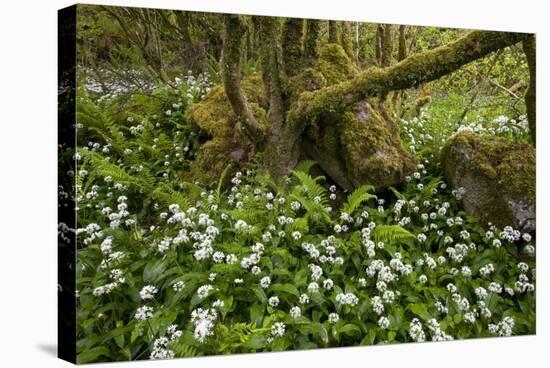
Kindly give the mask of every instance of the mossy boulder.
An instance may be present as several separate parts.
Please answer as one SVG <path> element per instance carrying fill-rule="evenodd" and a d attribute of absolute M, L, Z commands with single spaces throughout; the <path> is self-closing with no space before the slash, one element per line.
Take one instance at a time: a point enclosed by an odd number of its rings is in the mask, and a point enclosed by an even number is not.
<path fill-rule="evenodd" d="M 253 151 L 253 146 L 242 130 L 241 125 L 233 111 L 225 93 L 224 88 L 220 85 L 212 89 L 201 102 L 192 106 L 187 113 L 188 122 L 195 125 L 208 134 L 209 138 L 200 148 L 196 159 L 191 169 L 191 178 L 206 184 L 210 184 L 216 181 L 229 163 L 236 163 L 235 167 L 247 161 Z M 242 87 L 251 108 L 258 120 L 267 126 L 267 118 L 264 109 L 260 108 L 263 101 L 263 86 L 261 77 L 254 75 L 243 80 Z"/>
<path fill-rule="evenodd" d="M 509 225 L 521 230 L 530 232 L 535 231 L 535 204 L 536 180 L 535 149 L 528 143 L 521 141 L 514 141 L 504 138 L 489 136 L 483 136 L 468 132 L 462 132 L 451 138 L 444 147 L 441 154 L 441 162 L 446 178 L 454 188 L 464 188 L 465 192 L 462 200 L 465 209 L 469 214 L 479 217 L 483 223 L 492 223 L 502 227 Z"/>

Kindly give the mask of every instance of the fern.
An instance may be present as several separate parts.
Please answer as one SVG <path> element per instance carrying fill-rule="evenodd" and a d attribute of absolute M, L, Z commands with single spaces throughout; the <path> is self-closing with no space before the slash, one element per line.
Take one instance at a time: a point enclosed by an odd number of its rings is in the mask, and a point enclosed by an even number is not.
<path fill-rule="evenodd" d="M 187 343 L 179 342 L 172 345 L 171 344 L 171 348 L 175 353 L 177 357 L 195 357 L 199 355 L 197 348 L 186 344 Z"/>
<path fill-rule="evenodd" d="M 398 225 L 380 225 L 375 227 L 373 231 L 373 237 L 375 242 L 382 242 L 387 243 L 393 241 L 403 241 L 414 237 L 414 235 L 402 227 Z"/>
<path fill-rule="evenodd" d="M 111 129 L 115 127 L 115 120 L 107 113 L 103 111 L 95 104 L 87 98 L 82 98 L 77 102 L 76 120 L 90 131 L 94 132 L 101 137 L 104 141 L 108 141 L 112 135 Z"/>
<path fill-rule="evenodd" d="M 424 186 L 423 193 L 430 194 L 435 189 L 442 183 L 442 178 L 440 177 L 436 177 L 432 179 L 431 179 L 429 183 Z"/>
<path fill-rule="evenodd" d="M 397 198 L 401 200 L 406 200 L 406 197 L 398 191 L 393 187 L 390 186 L 389 189 L 393 192 L 396 197 Z"/>
<path fill-rule="evenodd" d="M 342 207 L 342 211 L 350 215 L 354 212 L 357 207 L 363 202 L 367 201 L 370 199 L 375 199 L 378 197 L 370 192 L 374 190 L 374 186 L 366 184 L 361 186 L 355 190 L 348 196 L 347 201 Z"/>
<path fill-rule="evenodd" d="M 86 150 L 80 150 L 79 152 L 83 158 L 84 164 L 93 168 L 89 181 L 90 183 L 96 178 L 111 176 L 114 181 L 126 185 L 142 188 L 146 191 L 150 191 L 153 186 L 153 179 L 147 172 L 141 173 L 139 177 L 127 173 L 123 168 L 104 159 L 100 154 Z"/>
<path fill-rule="evenodd" d="M 220 203 L 221 199 L 221 193 L 223 184 L 229 172 L 232 167 L 233 166 L 231 162 L 225 167 L 225 168 L 220 176 L 216 189 L 216 200 L 218 204 Z"/>
<path fill-rule="evenodd" d="M 165 184 L 161 184 L 151 193 L 151 197 L 155 200 L 166 205 L 174 204 L 174 203 L 179 205 L 180 209 L 185 210 L 190 207 L 190 201 L 180 192 L 174 190 Z"/>
<path fill-rule="evenodd" d="M 316 165 L 317 164 L 315 161 L 311 160 L 302 160 L 304 161 L 300 161 L 296 166 L 294 170 L 297 171 L 299 171 L 308 174 L 312 167 Z"/>
<path fill-rule="evenodd" d="M 313 178 L 308 174 L 300 171 L 291 170 L 291 174 L 298 180 L 301 185 L 301 188 L 305 194 L 309 199 L 313 199 L 317 197 L 321 199 L 322 202 L 326 201 L 326 190 L 317 182 L 325 179 L 321 176 Z"/>

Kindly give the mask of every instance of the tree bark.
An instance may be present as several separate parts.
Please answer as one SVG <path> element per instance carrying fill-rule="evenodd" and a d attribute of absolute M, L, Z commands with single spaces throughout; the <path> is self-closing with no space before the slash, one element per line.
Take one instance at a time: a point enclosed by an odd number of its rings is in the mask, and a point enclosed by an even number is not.
<path fill-rule="evenodd" d="M 303 65 L 302 60 L 302 48 L 304 32 L 304 20 L 297 18 L 287 18 L 285 21 L 283 30 L 282 43 L 283 59 L 285 71 L 288 77 L 298 74 L 301 70 Z"/>
<path fill-rule="evenodd" d="M 303 57 L 304 55 L 305 64 L 309 66 L 313 65 L 318 56 L 317 44 L 319 36 L 320 30 L 320 23 L 318 20 L 308 19 L 306 21 L 306 33 L 304 43 L 304 48 Z"/>
<path fill-rule="evenodd" d="M 338 21 L 329 21 L 328 25 L 329 33 L 329 37 L 328 42 L 331 43 L 335 43 L 340 44 L 340 40 L 341 36 L 340 31 L 340 26 Z"/>
<path fill-rule="evenodd" d="M 530 35 L 523 40 L 523 47 L 526 57 L 529 69 L 529 86 L 525 94 L 525 100 L 529 127 L 532 144 L 536 147 L 536 40 L 534 35 Z"/>
<path fill-rule="evenodd" d="M 404 60 L 390 67 L 382 69 L 376 68 L 370 68 L 364 71 L 354 78 L 313 92 L 304 92 L 289 111 L 287 120 L 299 126 L 304 127 L 313 122 L 321 115 L 337 113 L 350 106 L 368 97 L 380 96 L 386 94 L 390 91 L 404 89 L 437 79 L 456 70 L 466 64 L 499 49 L 512 45 L 525 39 L 527 35 L 519 33 L 496 32 L 486 31 L 473 31 L 453 42 L 432 50 L 410 56 Z"/>
<path fill-rule="evenodd" d="M 377 65 L 381 65 L 382 63 L 382 35 L 384 31 L 383 25 L 382 24 L 378 24 L 375 36 L 375 56 Z"/>
<path fill-rule="evenodd" d="M 381 35 L 381 67 L 388 67 L 392 64 L 393 56 L 393 25 L 385 24 L 383 27 L 383 31 Z"/>
<path fill-rule="evenodd" d="M 265 131 L 255 117 L 241 88 L 241 54 L 243 47 L 246 29 L 240 17 L 236 15 L 224 15 L 224 22 L 225 27 L 224 31 L 221 63 L 221 71 L 225 92 L 234 112 L 242 125 L 246 134 L 255 145 L 263 143 L 265 136 Z"/>
<path fill-rule="evenodd" d="M 353 49 L 353 42 L 352 38 L 351 27 L 348 21 L 344 21 L 342 25 L 342 31 L 341 40 L 342 46 L 344 50 L 350 59 L 351 60 L 355 60 L 356 58 Z"/>
<path fill-rule="evenodd" d="M 405 25 L 400 25 L 399 28 L 399 44 L 398 57 L 398 61 L 400 61 L 404 60 L 407 56 L 407 43 L 406 45 L 407 31 L 408 27 Z"/>

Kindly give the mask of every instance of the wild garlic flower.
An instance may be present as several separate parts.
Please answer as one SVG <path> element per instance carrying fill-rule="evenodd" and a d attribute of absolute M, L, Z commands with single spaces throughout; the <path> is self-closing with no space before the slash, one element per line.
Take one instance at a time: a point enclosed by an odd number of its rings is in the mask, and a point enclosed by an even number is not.
<path fill-rule="evenodd" d="M 282 322 L 276 322 L 272 325 L 271 330 L 271 336 L 275 338 L 284 336 L 286 328 L 285 324 Z"/>
<path fill-rule="evenodd" d="M 388 329 L 390 326 L 390 322 L 388 318 L 384 316 L 383 316 L 379 318 L 378 322 L 378 326 L 383 329 Z"/>
<path fill-rule="evenodd" d="M 212 285 L 207 284 L 207 285 L 200 286 L 197 290 L 197 294 L 200 299 L 205 299 L 214 288 Z"/>
<path fill-rule="evenodd" d="M 144 300 L 148 300 L 153 299 L 155 294 L 158 293 L 158 289 L 155 286 L 151 285 L 147 285 L 143 287 L 139 293 L 141 299 Z"/>
<path fill-rule="evenodd" d="M 409 335 L 414 341 L 419 342 L 424 342 L 426 337 L 425 334 L 423 330 L 422 323 L 416 318 L 415 318 L 411 321 L 409 329 Z"/>
<path fill-rule="evenodd" d="M 273 296 L 268 299 L 268 304 L 272 307 L 274 308 L 278 306 L 280 302 L 279 298 L 277 296 Z"/>
<path fill-rule="evenodd" d="M 301 315 L 301 310 L 299 306 L 295 306 L 291 308 L 289 313 L 292 318 L 296 319 L 300 317 Z"/>
<path fill-rule="evenodd" d="M 514 324 L 515 326 L 515 321 L 513 318 L 509 317 L 505 317 L 497 324 L 489 324 L 487 328 L 492 334 L 499 336 L 510 336 L 513 334 Z"/>
<path fill-rule="evenodd" d="M 182 280 L 178 281 L 172 285 L 173 289 L 175 292 L 179 292 L 183 290 L 185 288 L 185 284 L 184 281 L 180 281 Z"/>
<path fill-rule="evenodd" d="M 207 309 L 199 308 L 192 311 L 191 316 L 191 321 L 194 325 L 194 338 L 203 344 L 206 338 L 213 335 L 214 322 L 216 321 L 217 317 L 217 313 L 215 309 Z"/>
<path fill-rule="evenodd" d="M 340 306 L 347 305 L 348 305 L 352 307 L 356 306 L 358 304 L 359 300 L 355 294 L 351 293 L 341 293 L 336 296 L 336 301 Z"/>
<path fill-rule="evenodd" d="M 264 276 L 260 281 L 260 285 L 263 289 L 267 289 L 270 286 L 271 282 L 271 278 L 268 276 Z"/>
<path fill-rule="evenodd" d="M 137 320 L 145 321 L 153 316 L 154 309 L 152 307 L 148 306 L 143 306 L 138 308 L 134 316 Z"/>

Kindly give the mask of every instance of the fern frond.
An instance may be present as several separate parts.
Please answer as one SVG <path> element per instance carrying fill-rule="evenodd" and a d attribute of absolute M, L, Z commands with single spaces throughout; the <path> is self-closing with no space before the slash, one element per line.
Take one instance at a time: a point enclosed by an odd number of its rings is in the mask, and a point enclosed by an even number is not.
<path fill-rule="evenodd" d="M 390 186 L 389 189 L 393 192 L 396 197 L 397 198 L 401 200 L 406 200 L 406 197 L 398 191 L 393 187 Z"/>
<path fill-rule="evenodd" d="M 79 152 L 83 159 L 84 164 L 93 167 L 92 176 L 93 174 L 95 178 L 111 176 L 114 181 L 126 185 L 132 186 L 149 191 L 153 188 L 153 178 L 144 173 L 142 177 L 135 176 L 128 173 L 121 167 L 104 159 L 103 156 L 98 153 L 85 150 L 80 150 Z"/>
<path fill-rule="evenodd" d="M 342 211 L 350 215 L 354 212 L 357 207 L 363 202 L 367 201 L 370 199 L 376 199 L 377 196 L 368 192 L 374 191 L 374 186 L 366 184 L 361 186 L 353 191 L 350 195 L 348 195 L 347 201 L 342 207 Z"/>
<path fill-rule="evenodd" d="M 317 164 L 315 161 L 311 160 L 303 160 L 298 163 L 294 169 L 295 171 L 299 171 L 304 173 L 309 174 L 309 172 L 313 166 Z"/>
<path fill-rule="evenodd" d="M 222 186 L 229 172 L 232 167 L 233 166 L 231 162 L 224 168 L 224 169 L 220 176 L 216 189 L 216 197 L 217 203 L 220 203 L 221 199 L 221 194 Z"/>
<path fill-rule="evenodd" d="M 165 184 L 160 184 L 151 194 L 152 199 L 166 205 L 174 204 L 178 204 L 181 210 L 187 210 L 191 205 L 189 199 L 184 196 L 181 192 L 176 191 Z"/>
<path fill-rule="evenodd" d="M 409 239 L 414 237 L 414 235 L 402 227 L 398 225 L 380 225 L 375 227 L 372 234 L 375 242 L 382 242 L 387 243 L 393 241 L 401 241 Z"/>
<path fill-rule="evenodd" d="M 291 173 L 299 182 L 301 186 L 297 186 L 293 191 L 294 194 L 296 191 L 301 189 L 303 195 L 312 200 L 317 197 L 318 197 L 323 204 L 323 206 L 326 202 L 326 190 L 317 182 L 326 179 L 321 176 L 314 178 L 304 172 L 292 170 Z"/>

